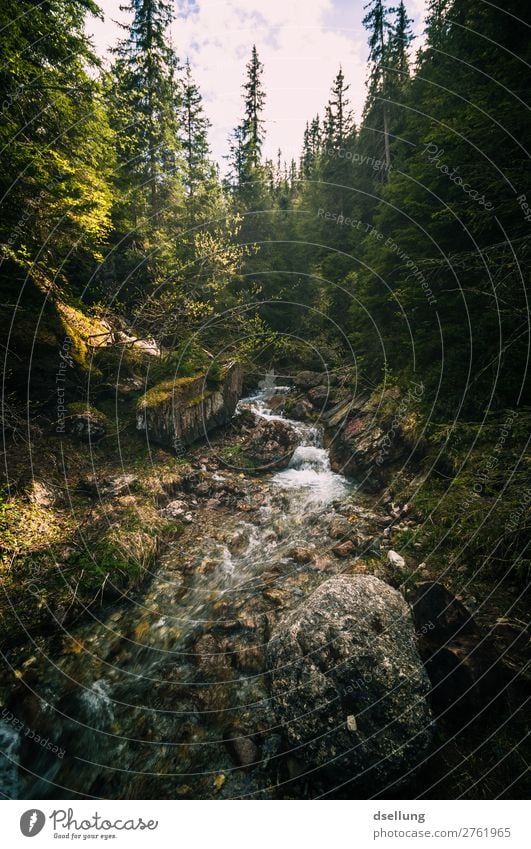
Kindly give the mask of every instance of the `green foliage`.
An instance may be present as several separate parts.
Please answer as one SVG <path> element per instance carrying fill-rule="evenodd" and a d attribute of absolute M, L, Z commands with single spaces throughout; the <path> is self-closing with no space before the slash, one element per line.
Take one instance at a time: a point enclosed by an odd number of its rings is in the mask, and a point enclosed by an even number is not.
<path fill-rule="evenodd" d="M 121 180 L 130 191 L 133 216 L 146 215 L 152 218 L 157 216 L 171 196 L 180 152 L 176 111 L 177 87 L 175 76 L 177 59 L 167 39 L 167 29 L 172 19 L 172 5 L 166 0 L 130 0 L 130 10 L 133 15 L 132 23 L 126 27 L 126 35 L 115 49 L 116 59 L 112 72 L 113 78 L 112 94 L 114 99 L 113 118 L 118 140 L 118 157 Z"/>
<path fill-rule="evenodd" d="M 182 85 L 182 90 L 180 111 L 181 117 L 180 136 L 184 162 L 184 171 L 183 180 L 188 197 L 191 198 L 199 192 L 204 196 L 205 189 L 210 184 L 214 183 L 217 175 L 211 160 L 208 139 L 208 131 L 210 127 L 210 123 L 204 112 L 201 94 L 193 79 L 190 64 L 187 60 L 185 67 L 185 75 Z M 193 213 L 195 211 L 191 204 L 187 204 L 189 211 Z M 191 219 L 195 221 L 195 217 L 192 213 Z"/>
<path fill-rule="evenodd" d="M 408 494 L 401 489 L 401 496 L 410 500 L 422 521 L 411 538 L 409 531 L 403 531 L 397 539 L 402 548 L 414 542 L 420 543 L 419 557 L 427 556 L 446 570 L 450 562 L 467 567 L 471 574 L 487 579 L 528 581 L 530 572 L 528 544 L 530 515 L 529 461 L 522 458 L 522 446 L 528 437 L 531 418 L 530 410 L 506 411 L 491 414 L 483 423 L 464 422 L 430 427 L 425 467 L 433 470 L 420 487 L 417 480 Z"/>
<path fill-rule="evenodd" d="M 85 12 L 97 13 L 97 6 L 89 0 L 50 0 L 45 4 L 7 0 L 0 11 L 0 26 L 2 33 L 0 88 L 3 116 L 0 128 L 0 194 L 3 198 L 0 237 L 4 255 L 29 262 L 37 260 L 48 273 L 63 269 L 87 276 L 88 270 L 99 256 L 102 241 L 109 231 L 112 199 L 113 135 L 110 129 L 99 83 L 94 77 L 97 64 L 84 33 Z"/>
<path fill-rule="evenodd" d="M 377 382 L 383 369 L 382 349 L 406 381 L 411 374 L 413 350 L 416 370 L 432 392 L 437 386 L 437 415 L 452 417 L 461 403 L 461 412 L 474 418 L 488 403 L 496 407 L 514 404 L 522 399 L 525 344 L 521 331 L 527 308 L 521 274 L 526 274 L 529 264 L 529 240 L 524 233 L 521 211 L 514 199 L 514 186 L 523 185 L 528 168 L 521 156 L 518 145 L 530 137 L 516 102 L 525 95 L 519 68 L 530 47 L 502 10 L 477 2 L 456 1 L 438 8 L 436 30 L 423 53 L 418 73 L 403 87 L 400 126 L 407 145 L 396 139 L 391 146 L 394 167 L 379 192 L 383 198 L 372 211 L 371 230 L 363 239 L 361 250 L 366 269 L 360 270 L 352 312 L 353 342 L 368 367 L 368 376 Z M 500 224 L 512 243 L 505 242 Z M 508 89 L 501 88 L 509 79 L 513 81 Z M 491 102 L 496 89 L 496 110 Z"/>

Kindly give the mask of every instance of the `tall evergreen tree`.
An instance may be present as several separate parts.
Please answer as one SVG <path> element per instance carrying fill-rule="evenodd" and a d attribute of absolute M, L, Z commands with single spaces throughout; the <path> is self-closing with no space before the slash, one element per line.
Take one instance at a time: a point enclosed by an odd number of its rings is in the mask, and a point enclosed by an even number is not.
<path fill-rule="evenodd" d="M 426 21 L 426 32 L 428 39 L 428 45 L 432 47 L 436 47 L 444 35 L 445 17 L 450 6 L 451 0 L 429 0 Z"/>
<path fill-rule="evenodd" d="M 244 157 L 243 150 L 243 146 L 244 132 L 241 123 L 233 131 L 229 138 L 229 154 L 225 157 L 228 161 L 229 165 L 226 183 L 227 188 L 231 188 L 235 191 L 239 190 L 243 182 Z"/>
<path fill-rule="evenodd" d="M 3 256 L 25 264 L 35 251 L 45 264 L 47 274 L 55 271 L 66 262 L 77 263 L 77 279 L 81 281 L 101 247 L 110 224 L 111 176 L 114 165 L 112 136 L 97 74 L 99 65 L 85 32 L 85 14 L 99 14 L 98 6 L 88 0 L 50 0 L 45 4 L 19 0 L 5 0 L 0 7 L 0 101 L 3 105 L 0 126 L 0 242 L 3 246 Z M 79 268 L 84 255 L 89 267 Z"/>
<path fill-rule="evenodd" d="M 132 12 L 133 18 L 131 25 L 123 27 L 128 32 L 115 49 L 116 59 L 113 67 L 117 101 L 117 129 L 120 134 L 120 163 L 126 182 L 133 181 L 137 190 L 148 197 L 149 215 L 154 217 L 163 206 L 165 191 L 172 182 L 178 159 L 177 85 L 175 76 L 177 60 L 167 36 L 168 28 L 172 20 L 172 4 L 166 0 L 130 0 L 129 5 L 120 8 Z"/>
<path fill-rule="evenodd" d="M 262 194 L 265 177 L 262 166 L 262 148 L 265 135 L 264 122 L 262 115 L 265 102 L 265 94 L 262 82 L 263 66 L 259 59 L 256 47 L 253 45 L 250 60 L 246 67 L 246 79 L 243 86 L 244 96 L 244 115 L 242 121 L 234 131 L 230 141 L 230 163 L 229 178 L 236 193 L 244 204 L 251 205 Z"/>
<path fill-rule="evenodd" d="M 384 5 L 383 0 L 372 0 L 364 7 L 367 12 L 362 23 L 369 32 L 369 54 L 370 70 L 368 96 L 366 108 L 366 114 L 376 106 L 381 113 L 384 142 L 385 160 L 388 169 L 391 163 L 389 121 L 388 88 L 390 53 L 389 43 L 390 25 L 388 19 L 388 11 Z"/>
<path fill-rule="evenodd" d="M 185 74 L 182 86 L 182 92 L 180 110 L 180 135 L 183 157 L 183 180 L 188 196 L 193 196 L 201 185 L 209 182 L 213 176 L 213 168 L 210 158 L 210 151 L 208 139 L 208 132 L 210 123 L 204 112 L 202 98 L 199 90 L 193 79 L 189 60 L 185 65 Z"/>
<path fill-rule="evenodd" d="M 250 61 L 247 66 L 247 79 L 244 84 L 245 100 L 245 112 L 242 126 L 244 135 L 243 147 L 245 167 L 250 171 L 257 168 L 260 164 L 263 143 L 265 134 L 262 114 L 265 102 L 265 94 L 262 83 L 263 66 L 259 59 L 256 46 L 253 45 Z"/>
<path fill-rule="evenodd" d="M 325 130 L 327 142 L 338 148 L 342 146 L 350 135 L 353 128 L 353 118 L 352 113 L 347 95 L 350 86 L 345 84 L 344 74 L 341 67 L 334 81 L 329 102 L 327 106 L 326 113 Z"/>
<path fill-rule="evenodd" d="M 360 272 L 358 294 L 364 309 L 355 309 L 353 343 L 363 352 L 373 380 L 381 378 L 381 342 L 363 316 L 366 309 L 377 324 L 393 368 L 403 377 L 420 368 L 425 384 L 436 392 L 439 414 L 448 416 L 458 412 L 475 416 L 489 404 L 510 405 L 519 402 L 522 370 L 513 366 L 526 360 L 526 341 L 521 333 L 528 312 L 519 270 L 527 266 L 528 240 L 520 210 L 514 202 L 515 186 L 521 186 L 530 168 L 520 145 L 529 146 L 529 124 L 519 106 L 526 98 L 523 62 L 529 62 L 529 39 L 504 10 L 477 0 L 452 0 L 433 46 L 430 42 L 421 57 L 420 70 L 408 87 L 405 135 L 410 142 L 408 154 L 392 172 L 375 215 L 380 240 L 369 233 L 361 249 L 373 272 Z M 514 0 L 513 14 L 525 14 L 525 0 Z M 444 352 L 441 348 L 441 327 L 444 334 Z"/>
<path fill-rule="evenodd" d="M 409 49 L 413 40 L 413 35 L 411 27 L 412 23 L 412 19 L 408 17 L 404 2 L 404 0 L 400 0 L 399 6 L 393 10 L 396 15 L 395 21 L 390 34 L 389 43 L 389 68 L 391 76 L 391 91 L 394 92 L 404 88 L 410 78 Z"/>

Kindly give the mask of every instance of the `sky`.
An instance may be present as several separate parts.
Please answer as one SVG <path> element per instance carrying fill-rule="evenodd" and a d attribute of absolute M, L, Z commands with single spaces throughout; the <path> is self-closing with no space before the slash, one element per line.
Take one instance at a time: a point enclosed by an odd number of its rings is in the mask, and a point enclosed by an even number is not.
<path fill-rule="evenodd" d="M 359 123 L 365 94 L 367 35 L 362 26 L 364 0 L 175 0 L 176 18 L 172 27 L 173 45 L 181 61 L 189 58 L 194 76 L 201 89 L 207 114 L 212 124 L 210 139 L 213 156 L 225 170 L 223 157 L 228 151 L 228 136 L 241 119 L 243 109 L 242 84 L 252 45 L 256 44 L 264 69 L 263 80 L 267 98 L 264 116 L 266 133 L 264 155 L 275 159 L 280 147 L 283 159 L 299 158 L 305 123 L 318 113 L 323 114 L 333 80 L 340 66 L 350 87 L 349 95 L 355 118 Z M 87 30 L 99 55 L 108 58 L 108 50 L 121 35 L 117 21 L 126 22 L 129 16 L 118 8 L 128 0 L 98 0 L 104 16 L 104 21 L 91 18 L 87 21 Z M 414 20 L 417 48 L 422 32 L 425 0 L 405 0 L 408 13 Z"/>

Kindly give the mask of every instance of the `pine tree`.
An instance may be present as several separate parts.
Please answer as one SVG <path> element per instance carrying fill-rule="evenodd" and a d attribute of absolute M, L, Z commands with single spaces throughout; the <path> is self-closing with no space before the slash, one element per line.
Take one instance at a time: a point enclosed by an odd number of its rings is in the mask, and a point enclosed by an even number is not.
<path fill-rule="evenodd" d="M 244 163 L 244 155 L 243 148 L 244 132 L 243 127 L 240 123 L 234 130 L 229 138 L 229 155 L 225 157 L 229 163 L 229 168 L 226 181 L 226 187 L 238 192 L 243 183 Z"/>
<path fill-rule="evenodd" d="M 264 181 L 264 175 L 261 161 L 262 149 L 265 134 L 262 113 L 265 101 L 265 94 L 261 81 L 263 67 L 258 57 L 256 46 L 253 46 L 250 60 L 246 67 L 247 78 L 243 86 L 244 94 L 244 115 L 240 124 L 236 127 L 230 140 L 229 179 L 233 189 L 244 204 L 253 204 L 253 199 L 260 195 Z"/>
<path fill-rule="evenodd" d="M 111 176 L 114 165 L 113 140 L 98 75 L 99 65 L 85 32 L 85 14 L 98 14 L 98 7 L 89 0 L 50 0 L 45 5 L 23 0 L 5 0 L 0 7 L 0 101 L 3 105 L 0 126 L 0 236 L 4 256 L 25 263 L 34 251 L 47 264 L 46 273 L 75 261 L 79 283 L 101 247 L 110 225 Z"/>
<path fill-rule="evenodd" d="M 388 170 L 391 164 L 389 122 L 387 98 L 388 94 L 389 42 L 390 26 L 388 20 L 388 12 L 384 5 L 382 0 L 372 0 L 364 8 L 368 10 L 362 22 L 369 33 L 369 61 L 371 65 L 368 98 L 366 108 L 366 114 L 377 102 L 381 108 L 384 142 L 385 160 Z"/>
<path fill-rule="evenodd" d="M 182 92 L 180 108 L 181 119 L 180 124 L 180 136 L 184 163 L 183 180 L 188 196 L 193 196 L 201 185 L 205 184 L 213 178 L 213 168 L 210 158 L 210 150 L 208 140 L 208 132 L 210 123 L 204 112 L 202 98 L 198 88 L 193 79 L 189 60 L 185 65 L 185 74 L 182 86 Z"/>
<path fill-rule="evenodd" d="M 327 107 L 327 120 L 330 124 L 326 128 L 328 142 L 339 148 L 343 145 L 353 129 L 353 117 L 350 108 L 350 102 L 346 96 L 350 86 L 346 84 L 341 66 L 334 81 L 331 93 L 330 101 Z"/>
<path fill-rule="evenodd" d="M 517 148 L 529 138 L 529 123 L 519 105 L 526 97 L 522 60 L 529 62 L 530 40 L 502 8 L 474 0 L 455 0 L 450 4 L 432 4 L 432 12 L 447 11 L 444 18 L 437 17 L 436 43 L 429 43 L 420 60 L 420 70 L 407 87 L 404 136 L 409 140 L 409 153 L 392 172 L 375 215 L 381 241 L 368 234 L 361 252 L 372 272 L 360 272 L 357 292 L 364 309 L 355 310 L 353 344 L 364 351 L 373 381 L 381 378 L 377 365 L 382 344 L 363 315 L 366 311 L 377 325 L 394 371 L 412 375 L 411 350 L 415 349 L 415 365 L 434 394 L 440 415 L 476 415 L 492 403 L 511 405 L 519 401 L 521 369 L 514 364 L 525 362 L 527 354 L 521 333 L 527 311 L 517 265 L 525 266 L 528 241 L 514 198 L 514 185 L 522 185 L 529 170 Z M 525 0 L 514 0 L 513 13 L 525 14 Z M 499 238 L 502 227 L 512 245 Z M 444 352 L 439 334 L 444 330 Z"/>
<path fill-rule="evenodd" d="M 306 123 L 303 139 L 303 144 L 299 167 L 301 178 L 304 179 L 310 177 L 312 166 L 312 154 L 310 142 L 310 131 L 308 121 Z"/>
<path fill-rule="evenodd" d="M 428 39 L 428 45 L 432 47 L 436 47 L 444 36 L 445 19 L 451 0 L 429 0 L 428 7 L 428 11 L 426 19 L 426 32 Z"/>
<path fill-rule="evenodd" d="M 265 134 L 264 129 L 264 122 L 261 116 L 265 102 L 265 94 L 262 84 L 263 65 L 259 60 L 256 46 L 253 45 L 250 61 L 247 66 L 247 80 L 243 86 L 245 94 L 245 113 L 242 126 L 244 136 L 243 147 L 245 166 L 248 171 L 255 169 L 260 165 L 262 148 Z"/>
<path fill-rule="evenodd" d="M 393 92 L 404 88 L 410 77 L 409 54 L 409 49 L 412 43 L 414 37 L 411 29 L 412 21 L 408 16 L 406 10 L 403 0 L 401 0 L 399 6 L 392 10 L 396 15 L 396 19 L 391 32 L 389 42 L 389 69 L 391 73 L 391 86 Z"/>
<path fill-rule="evenodd" d="M 129 6 L 120 7 L 133 13 L 133 19 L 130 27 L 124 26 L 128 33 L 115 49 L 117 59 L 114 65 L 114 73 L 119 120 L 117 129 L 121 136 L 120 163 L 127 181 L 133 181 L 138 189 L 149 195 L 149 213 L 154 218 L 163 205 L 164 189 L 172 182 L 178 159 L 179 149 L 177 111 L 176 57 L 167 37 L 168 28 L 172 20 L 172 4 L 166 0 L 130 0 Z"/>

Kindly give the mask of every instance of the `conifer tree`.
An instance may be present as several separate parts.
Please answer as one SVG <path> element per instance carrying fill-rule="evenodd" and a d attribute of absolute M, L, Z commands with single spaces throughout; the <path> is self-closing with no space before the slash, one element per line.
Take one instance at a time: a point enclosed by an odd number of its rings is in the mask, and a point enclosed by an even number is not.
<path fill-rule="evenodd" d="M 113 70 L 115 81 L 118 121 L 117 129 L 121 135 L 120 160 L 126 183 L 131 180 L 141 192 L 147 195 L 150 216 L 155 217 L 162 207 L 165 191 L 172 182 L 178 160 L 177 84 L 176 77 L 177 59 L 168 39 L 167 32 L 172 19 L 172 4 L 166 0 L 130 0 L 129 6 L 120 7 L 133 13 L 131 26 L 123 26 L 127 33 L 115 49 L 116 59 Z"/>
<path fill-rule="evenodd" d="M 243 86 L 245 94 L 245 112 L 242 126 L 244 135 L 243 147 L 245 166 L 247 170 L 251 171 L 260 165 L 262 149 L 265 134 L 262 113 L 265 102 L 265 94 L 262 83 L 263 66 L 259 59 L 256 46 L 253 45 L 250 61 L 247 66 L 247 79 Z"/>
<path fill-rule="evenodd" d="M 114 165 L 113 141 L 98 75 L 100 67 L 85 32 L 85 14 L 99 14 L 98 6 L 90 0 L 50 0 L 45 4 L 19 0 L 5 0 L 0 7 L 0 101 L 3 105 L 0 126 L 0 241 L 3 245 L 3 256 L 25 263 L 35 247 L 46 262 L 48 272 L 62 265 L 67 256 L 69 263 L 76 262 L 77 280 L 81 280 L 86 268 L 80 269 L 79 262 L 87 262 L 89 268 L 109 229 L 112 197 L 111 176 Z"/>
<path fill-rule="evenodd" d="M 252 204 L 254 199 L 261 193 L 264 176 L 261 159 L 263 142 L 265 135 L 262 113 L 265 102 L 265 94 L 262 83 L 263 66 L 259 59 L 256 46 L 253 46 L 250 60 L 246 67 L 246 80 L 243 86 L 244 94 L 244 115 L 242 121 L 234 131 L 230 141 L 230 162 L 229 179 L 235 192 L 245 204 Z"/>
<path fill-rule="evenodd" d="M 388 170 L 391 164 L 389 122 L 389 110 L 386 100 L 388 96 L 389 57 L 389 39 L 390 27 L 388 19 L 388 11 L 384 5 L 383 0 L 371 0 L 365 7 L 367 13 L 362 21 L 369 34 L 369 62 L 371 63 L 368 96 L 365 114 L 377 104 L 381 111 L 384 142 L 385 160 Z"/>
<path fill-rule="evenodd" d="M 397 16 L 391 32 L 389 42 L 389 62 L 391 77 L 392 90 L 397 91 L 405 87 L 410 76 L 409 55 L 409 49 L 413 40 L 413 36 L 411 27 L 412 23 L 412 19 L 408 17 L 406 9 L 404 4 L 404 0 L 400 0 L 399 6 L 393 10 Z"/>
<path fill-rule="evenodd" d="M 328 106 L 327 107 L 327 120 L 330 124 L 327 127 L 327 141 L 337 147 L 342 147 L 353 128 L 353 117 L 350 108 L 350 102 L 346 96 L 350 86 L 345 84 L 344 74 L 340 66 L 339 71 L 334 81 Z"/>
<path fill-rule="evenodd" d="M 428 45 L 435 48 L 440 42 L 444 35 L 445 17 L 450 5 L 451 0 L 429 0 L 428 7 L 428 11 L 426 19 L 426 31 L 428 38 Z"/>
<path fill-rule="evenodd" d="M 208 140 L 208 132 L 210 123 L 204 112 L 202 98 L 199 90 L 193 79 L 189 60 L 185 65 L 185 74 L 183 82 L 180 109 L 180 135 L 183 157 L 183 180 L 188 196 L 193 196 L 201 185 L 207 184 L 213 177 L 213 168 L 210 158 L 210 150 Z"/>

